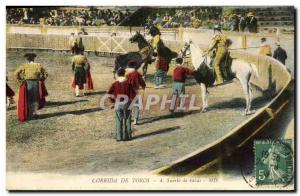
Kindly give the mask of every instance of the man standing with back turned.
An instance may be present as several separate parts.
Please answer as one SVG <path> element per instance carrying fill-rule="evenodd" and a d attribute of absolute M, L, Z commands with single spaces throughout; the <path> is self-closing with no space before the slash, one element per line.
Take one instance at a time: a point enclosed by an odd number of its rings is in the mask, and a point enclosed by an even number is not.
<path fill-rule="evenodd" d="M 272 53 L 271 48 L 269 44 L 267 44 L 267 40 L 264 36 L 262 39 L 261 37 L 261 44 L 259 48 L 259 54 L 261 55 L 272 56 Z"/>
<path fill-rule="evenodd" d="M 129 109 L 130 104 L 132 100 L 135 96 L 135 94 L 134 90 L 132 86 L 125 77 L 125 69 L 121 68 L 117 71 L 116 77 L 116 81 L 114 81 L 108 91 L 108 94 L 113 95 L 110 99 L 112 103 L 116 103 L 115 106 L 115 112 L 116 140 L 119 141 L 130 140 L 132 139 L 131 118 L 131 112 Z M 124 97 L 124 95 L 127 99 L 127 102 Z"/>
<path fill-rule="evenodd" d="M 285 50 L 281 47 L 279 42 L 276 42 L 276 45 L 277 47 L 274 52 L 273 57 L 274 58 L 281 62 L 281 63 L 285 65 L 285 62 L 287 58 L 287 54 Z"/>
<path fill-rule="evenodd" d="M 142 76 L 138 71 L 137 69 L 138 67 L 136 62 L 134 61 L 129 61 L 128 63 L 128 67 L 126 70 L 126 78 L 133 88 L 136 94 L 139 94 L 140 88 L 140 86 L 143 90 L 146 88 L 146 84 Z M 138 124 L 139 116 L 139 107 L 137 106 L 135 106 L 131 109 L 133 110 L 134 120 L 133 124 L 135 125 Z"/>
<path fill-rule="evenodd" d="M 14 73 L 15 79 L 20 86 L 19 92 L 18 109 L 18 116 L 20 121 L 23 121 L 32 119 L 37 118 L 37 110 L 42 107 L 43 107 L 47 93 L 43 82 L 48 76 L 48 74 L 42 65 L 34 62 L 36 54 L 32 53 L 28 53 L 23 56 L 28 59 L 28 63 L 22 64 Z"/>
<path fill-rule="evenodd" d="M 181 58 L 177 58 L 176 61 L 176 67 L 173 72 L 173 93 L 172 100 L 171 104 L 170 109 L 171 114 L 174 115 L 174 112 L 175 102 L 178 96 L 180 100 L 180 106 L 184 107 L 184 102 L 185 98 L 183 97 L 185 93 L 185 81 L 187 77 L 187 76 L 192 75 L 194 74 L 194 70 L 192 70 L 183 65 L 183 59 Z M 183 113 L 182 109 L 181 111 L 180 109 L 179 112 Z"/>

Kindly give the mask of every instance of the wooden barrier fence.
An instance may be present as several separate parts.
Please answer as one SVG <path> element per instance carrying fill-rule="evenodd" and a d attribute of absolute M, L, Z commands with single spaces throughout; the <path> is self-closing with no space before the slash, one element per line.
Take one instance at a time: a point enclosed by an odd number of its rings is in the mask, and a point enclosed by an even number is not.
<path fill-rule="evenodd" d="M 21 34 L 9 33 L 6 37 L 6 49 L 33 49 L 62 50 L 66 50 L 64 51 L 70 50 L 68 42 L 69 42 L 69 35 L 55 35 L 33 34 Z M 125 53 L 131 51 L 137 51 L 138 49 L 137 44 L 130 43 L 129 40 L 130 37 L 124 36 L 95 36 L 87 35 L 85 36 L 81 36 L 85 47 L 85 50 L 89 52 L 94 51 L 106 53 Z M 182 48 L 183 44 L 181 41 L 171 40 L 166 40 L 165 43 L 173 50 L 178 51 Z"/>

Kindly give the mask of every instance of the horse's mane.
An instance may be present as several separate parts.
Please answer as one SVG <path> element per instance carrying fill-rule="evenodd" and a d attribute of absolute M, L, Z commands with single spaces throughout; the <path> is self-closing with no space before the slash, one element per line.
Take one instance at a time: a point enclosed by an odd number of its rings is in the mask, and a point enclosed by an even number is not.
<path fill-rule="evenodd" d="M 137 42 L 139 47 L 142 47 L 140 49 L 144 48 L 143 47 L 151 45 L 145 38 L 143 35 L 138 32 L 137 33 L 136 37 L 137 36 L 138 36 L 138 40 L 135 41 Z"/>
<path fill-rule="evenodd" d="M 142 41 L 145 43 L 150 44 L 145 38 L 142 34 L 139 34 L 139 37 L 141 38 L 141 42 Z"/>

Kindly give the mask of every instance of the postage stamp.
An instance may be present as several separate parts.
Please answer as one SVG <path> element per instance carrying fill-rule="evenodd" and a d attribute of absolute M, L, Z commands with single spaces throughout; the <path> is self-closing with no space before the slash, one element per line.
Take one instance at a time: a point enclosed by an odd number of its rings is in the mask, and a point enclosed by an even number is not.
<path fill-rule="evenodd" d="M 255 161 L 255 177 L 257 186 L 262 185 L 279 185 L 286 186 L 292 182 L 294 175 L 294 164 L 292 145 L 292 141 L 288 139 L 283 140 L 258 140 L 254 141 Z"/>

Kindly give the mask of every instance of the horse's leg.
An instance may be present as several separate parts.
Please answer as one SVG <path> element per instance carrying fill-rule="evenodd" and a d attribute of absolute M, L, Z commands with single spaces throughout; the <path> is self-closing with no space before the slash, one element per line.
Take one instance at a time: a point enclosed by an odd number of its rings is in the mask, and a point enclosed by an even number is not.
<path fill-rule="evenodd" d="M 236 77 L 238 78 L 240 82 L 245 95 L 246 103 L 246 107 L 244 113 L 244 115 L 248 115 L 249 111 L 247 110 L 249 110 L 250 102 L 250 96 L 249 91 L 250 93 L 249 84 L 248 86 L 249 81 L 248 76 L 244 77 L 238 76 Z"/>
<path fill-rule="evenodd" d="M 250 101 L 249 88 L 247 82 L 246 84 L 244 83 L 242 84 L 243 88 L 244 92 L 245 92 L 246 106 L 245 110 L 244 115 L 247 115 L 249 111 L 248 111 L 250 103 Z"/>
<path fill-rule="evenodd" d="M 248 84 L 248 90 L 249 98 L 248 113 L 250 114 L 254 112 L 251 110 L 252 104 L 252 89 L 251 84 L 249 79 Z"/>
<path fill-rule="evenodd" d="M 202 105 L 202 111 L 200 112 L 206 112 L 208 107 L 208 94 L 206 85 L 204 83 L 200 83 L 202 98 L 202 103 L 203 107 Z"/>

